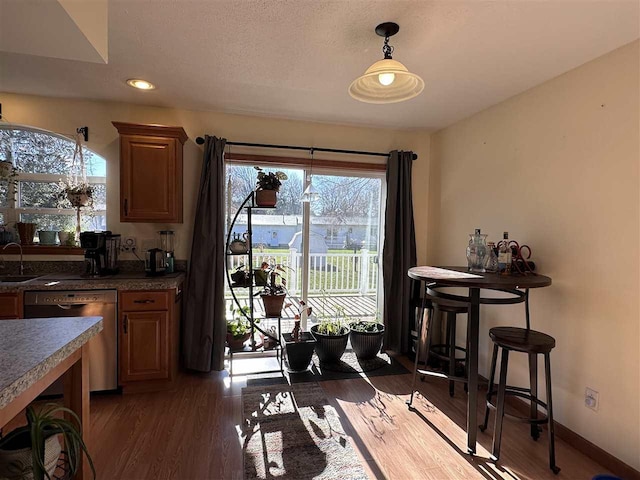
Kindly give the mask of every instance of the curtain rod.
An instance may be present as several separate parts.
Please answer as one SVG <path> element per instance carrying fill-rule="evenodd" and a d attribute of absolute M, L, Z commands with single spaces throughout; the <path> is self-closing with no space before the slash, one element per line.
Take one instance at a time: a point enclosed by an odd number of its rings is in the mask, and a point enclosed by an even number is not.
<path fill-rule="evenodd" d="M 262 144 L 241 142 L 230 142 L 230 141 L 225 144 L 235 146 L 256 147 L 280 149 L 299 150 L 315 152 L 317 151 L 334 153 L 358 155 L 375 156 L 379 156 L 388 157 L 390 153 L 373 152 L 349 150 L 334 149 L 317 147 L 307 147 L 283 145 Z M 195 142 L 199 145 L 203 145 L 205 141 L 203 137 L 197 137 Z M 413 160 L 417 159 L 417 154 L 413 153 Z"/>

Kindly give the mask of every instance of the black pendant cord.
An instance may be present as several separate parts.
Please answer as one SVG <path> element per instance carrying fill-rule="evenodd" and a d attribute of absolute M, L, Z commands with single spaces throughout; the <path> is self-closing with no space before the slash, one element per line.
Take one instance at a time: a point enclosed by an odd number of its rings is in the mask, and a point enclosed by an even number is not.
<path fill-rule="evenodd" d="M 263 144 L 240 142 L 232 142 L 228 141 L 226 145 L 263 148 L 282 149 L 306 151 L 323 152 L 356 155 L 376 156 L 385 157 L 389 157 L 389 153 L 374 152 L 350 150 L 335 149 L 316 147 L 307 147 L 283 145 Z M 198 145 L 202 145 L 205 141 L 203 137 L 197 137 L 195 141 Z M 418 158 L 417 154 L 413 153 L 413 161 Z"/>

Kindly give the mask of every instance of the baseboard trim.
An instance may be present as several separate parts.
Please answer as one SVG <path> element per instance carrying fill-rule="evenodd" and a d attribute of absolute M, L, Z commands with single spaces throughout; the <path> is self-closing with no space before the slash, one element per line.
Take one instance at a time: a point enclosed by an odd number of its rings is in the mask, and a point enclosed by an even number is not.
<path fill-rule="evenodd" d="M 574 448 L 609 470 L 616 475 L 626 480 L 640 480 L 640 472 L 573 431 L 554 420 L 556 436 L 569 444 Z M 517 412 L 525 416 L 529 416 L 530 406 L 526 401 L 512 396 L 506 396 L 507 404 L 514 408 Z M 483 379 L 487 384 L 489 380 Z M 486 388 L 486 385 L 482 387 Z"/>

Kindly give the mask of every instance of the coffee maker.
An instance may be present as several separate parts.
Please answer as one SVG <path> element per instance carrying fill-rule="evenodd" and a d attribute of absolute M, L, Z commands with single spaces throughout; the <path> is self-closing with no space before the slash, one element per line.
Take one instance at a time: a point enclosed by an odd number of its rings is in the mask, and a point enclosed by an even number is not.
<path fill-rule="evenodd" d="M 80 232 L 80 242 L 81 248 L 85 249 L 85 261 L 86 267 L 85 274 L 88 276 L 97 276 L 112 275 L 118 273 L 117 260 L 120 247 L 120 234 L 113 234 L 109 231 L 101 232 Z"/>

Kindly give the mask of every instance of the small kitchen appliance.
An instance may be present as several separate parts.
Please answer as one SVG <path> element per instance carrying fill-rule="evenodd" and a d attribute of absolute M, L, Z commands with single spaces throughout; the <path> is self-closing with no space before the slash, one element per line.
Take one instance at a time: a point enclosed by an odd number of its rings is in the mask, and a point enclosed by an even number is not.
<path fill-rule="evenodd" d="M 173 273 L 175 268 L 174 263 L 174 231 L 167 230 L 159 231 L 160 237 L 160 249 L 166 252 L 166 273 Z"/>
<path fill-rule="evenodd" d="M 80 232 L 80 242 L 81 246 L 85 251 L 86 275 L 91 276 L 97 276 L 112 275 L 118 273 L 117 260 L 120 247 L 120 234 L 113 234 L 109 231 L 101 232 Z"/>
<path fill-rule="evenodd" d="M 160 276 L 166 274 L 166 259 L 167 261 L 166 251 L 158 248 L 148 249 L 145 256 L 145 271 L 147 276 Z"/>

